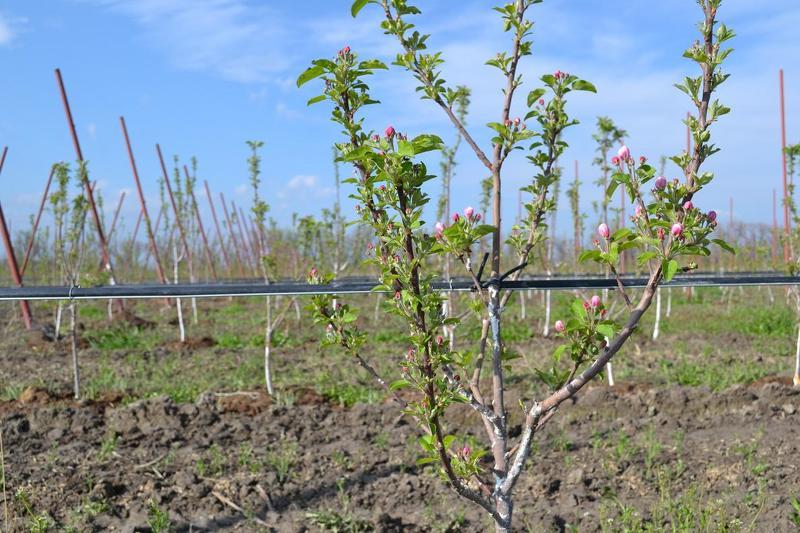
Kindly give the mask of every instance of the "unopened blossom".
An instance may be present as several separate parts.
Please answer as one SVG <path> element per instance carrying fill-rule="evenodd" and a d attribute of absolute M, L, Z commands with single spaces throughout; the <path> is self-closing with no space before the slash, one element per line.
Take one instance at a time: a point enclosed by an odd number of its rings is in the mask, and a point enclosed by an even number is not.
<path fill-rule="evenodd" d="M 442 346 L 444 341 L 443 337 L 440 335 L 436 337 L 436 342 L 437 346 Z"/>
<path fill-rule="evenodd" d="M 565 329 L 565 325 L 563 321 L 558 319 L 555 323 L 555 330 L 560 333 L 564 331 Z"/>
<path fill-rule="evenodd" d="M 475 219 L 476 221 L 480 221 L 482 217 L 480 213 L 479 213 L 475 215 Z"/>
<path fill-rule="evenodd" d="M 642 165 L 646 163 L 647 159 L 645 156 L 640 156 L 639 161 Z"/>
<path fill-rule="evenodd" d="M 710 222 L 714 222 L 716 220 L 717 216 L 717 215 L 716 211 L 712 210 L 708 212 L 706 216 Z"/>
<path fill-rule="evenodd" d="M 658 190 L 664 190 L 667 184 L 667 180 L 664 176 L 660 176 L 658 177 L 657 177 L 654 183 L 655 187 Z"/>
<path fill-rule="evenodd" d="M 441 222 L 436 222 L 435 227 L 434 225 L 435 232 L 440 234 L 444 231 L 445 227 L 443 223 Z"/>
<path fill-rule="evenodd" d="M 591 307 L 596 308 L 600 307 L 601 302 L 601 298 L 597 295 L 595 295 L 591 297 L 590 302 Z"/>
<path fill-rule="evenodd" d="M 472 219 L 472 218 L 474 214 L 474 208 L 470 206 L 469 206 L 464 209 L 464 215 L 468 220 Z"/>
<path fill-rule="evenodd" d="M 611 157 L 611 161 L 612 165 L 618 166 L 620 163 L 620 158 L 616 156 Z"/>
<path fill-rule="evenodd" d="M 635 207 L 635 217 L 637 218 L 641 217 L 644 211 L 644 210 L 640 204 L 637 204 Z"/>
<path fill-rule="evenodd" d="M 687 200 L 683 205 L 683 209 L 688 212 L 689 211 L 690 211 L 694 208 L 693 204 L 691 200 Z"/>
<path fill-rule="evenodd" d="M 657 233 L 659 240 L 663 241 L 665 237 L 665 230 L 662 228 L 658 228 Z"/>
<path fill-rule="evenodd" d="M 452 217 L 452 218 L 454 222 L 458 222 L 460 219 L 460 215 L 458 213 L 454 213 Z"/>
<path fill-rule="evenodd" d="M 396 300 L 400 300 L 402 295 L 400 291 L 396 291 L 394 297 Z"/>
<path fill-rule="evenodd" d="M 378 134 L 374 134 L 372 137 L 372 139 L 374 142 L 378 142 L 380 139 L 379 135 Z"/>
<path fill-rule="evenodd" d="M 629 148 L 625 145 L 624 145 L 618 150 L 617 155 L 622 161 L 626 161 L 631 158 L 630 157 L 630 152 Z"/>
<path fill-rule="evenodd" d="M 602 238 L 607 239 L 609 238 L 610 234 L 610 230 L 607 224 L 605 223 L 601 223 L 598 227 L 598 233 Z"/>
<path fill-rule="evenodd" d="M 586 311 L 588 311 L 590 309 L 590 305 L 589 301 L 583 301 L 583 306 Z"/>
<path fill-rule="evenodd" d="M 670 232 L 674 237 L 680 237 L 682 234 L 684 229 L 682 224 L 680 223 L 676 223 L 672 225 Z"/>
<path fill-rule="evenodd" d="M 521 120 L 519 117 L 515 117 L 513 120 L 514 125 L 517 126 L 520 124 Z"/>
<path fill-rule="evenodd" d="M 392 138 L 395 134 L 396 133 L 394 128 L 391 125 L 386 128 L 385 133 L 386 138 Z"/>
<path fill-rule="evenodd" d="M 545 104 L 545 100 L 540 98 L 538 104 L 544 106 Z"/>
<path fill-rule="evenodd" d="M 469 458 L 471 455 L 471 451 L 470 447 L 465 445 L 462 449 L 461 452 L 462 456 L 465 458 Z"/>

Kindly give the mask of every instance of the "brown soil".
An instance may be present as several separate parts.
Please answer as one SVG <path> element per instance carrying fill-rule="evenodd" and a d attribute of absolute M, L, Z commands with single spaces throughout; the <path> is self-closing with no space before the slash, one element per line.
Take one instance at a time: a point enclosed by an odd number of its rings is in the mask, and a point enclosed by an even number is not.
<path fill-rule="evenodd" d="M 177 404 L 162 396 L 123 405 L 113 392 L 99 402 L 76 401 L 37 389 L 27 389 L 17 401 L 0 404 L 9 499 L 19 488 L 27 491 L 34 513 L 49 513 L 60 531 L 71 525 L 79 531 L 148 531 L 148 501 L 167 513 L 174 531 L 318 531 L 321 511 L 334 511 L 377 531 L 482 531 L 490 527 L 485 516 L 446 488 L 432 470 L 417 468 L 413 442 L 419 431 L 391 405 L 359 405 L 346 409 L 330 406 L 313 391 L 294 391 L 298 404 L 278 406 L 264 393 L 225 395 L 204 394 L 195 404 Z M 538 449 L 515 491 L 517 525 L 535 531 L 564 530 L 568 524 L 587 531 L 598 530 L 602 516 L 615 516 L 621 504 L 635 507 L 644 520 L 659 498 L 655 471 L 673 472 L 671 490 L 676 495 L 698 486 L 697 499 L 720 502 L 726 518 L 741 517 L 756 530 L 791 531 L 789 497 L 800 494 L 800 390 L 771 382 L 713 393 L 702 388 L 627 386 L 610 389 L 599 384 L 592 386 L 548 425 L 538 440 Z M 11 522 L 3 531 L 29 531 L 30 520 L 18 501 L 10 501 Z M 647 455 L 646 441 L 662 443 L 656 454 Z M 512 411 L 512 425 L 521 423 L 517 411 Z M 93 501 L 101 511 L 88 512 Z M 619 444 L 627 439 L 629 451 Z M 482 428 L 470 427 L 477 436 Z"/>

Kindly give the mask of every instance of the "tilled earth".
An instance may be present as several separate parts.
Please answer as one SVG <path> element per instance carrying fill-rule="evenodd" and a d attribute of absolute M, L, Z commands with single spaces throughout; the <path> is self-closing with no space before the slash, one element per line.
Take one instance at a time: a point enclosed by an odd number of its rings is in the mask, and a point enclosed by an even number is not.
<path fill-rule="evenodd" d="M 9 520 L 2 531 L 30 531 L 36 520 L 58 531 L 151 531 L 167 525 L 174 531 L 314 531 L 327 528 L 343 531 L 482 531 L 491 528 L 486 516 L 445 487 L 433 469 L 417 467 L 416 427 L 391 404 L 360 404 L 348 409 L 332 406 L 312 391 L 295 391 L 296 405 L 276 406 L 262 393 L 238 395 L 203 394 L 196 403 L 178 404 L 163 396 L 123 405 L 113 393 L 95 402 L 75 402 L 38 389 L 28 389 L 14 402 L 0 403 Z M 700 527 L 701 521 L 734 530 L 793 531 L 791 498 L 800 496 L 800 391 L 777 378 L 714 393 L 702 388 L 593 385 L 559 413 L 540 435 L 532 458 L 515 491 L 517 525 L 532 531 L 620 529 L 642 525 Z M 467 431 L 483 439 L 470 413 L 455 412 L 451 420 L 468 419 Z M 521 423 L 519 410 L 511 407 L 511 424 Z M 506 405 L 518 405 L 514 397 Z"/>

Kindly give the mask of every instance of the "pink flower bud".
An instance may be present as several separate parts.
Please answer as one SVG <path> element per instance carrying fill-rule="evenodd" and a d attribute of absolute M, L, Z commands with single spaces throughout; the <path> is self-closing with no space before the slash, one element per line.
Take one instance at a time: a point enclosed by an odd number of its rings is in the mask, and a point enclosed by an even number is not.
<path fill-rule="evenodd" d="M 693 203 L 689 200 L 690 201 L 686 201 L 683 205 L 683 209 L 687 212 L 690 211 L 694 208 Z"/>
<path fill-rule="evenodd" d="M 471 450 L 469 446 L 464 446 L 461 451 L 461 455 L 465 458 L 469 458 L 471 455 Z"/>
<path fill-rule="evenodd" d="M 334 327 L 332 324 L 328 324 L 326 327 L 326 331 L 329 333 L 331 333 L 334 331 Z"/>
<path fill-rule="evenodd" d="M 616 156 L 611 157 L 611 161 L 612 165 L 618 166 L 620 163 L 620 158 Z"/>
<path fill-rule="evenodd" d="M 509 127 L 511 124 L 512 123 L 510 119 L 505 119 L 504 121 L 504 125 L 507 127 Z"/>
<path fill-rule="evenodd" d="M 309 273 L 309 276 L 312 278 L 316 278 L 318 275 L 318 270 L 314 267 L 312 267 Z"/>
<path fill-rule="evenodd" d="M 597 295 L 595 295 L 591 297 L 590 301 L 591 307 L 596 308 L 600 307 L 601 302 L 601 298 Z"/>
<path fill-rule="evenodd" d="M 629 148 L 625 145 L 623 145 L 618 151 L 617 155 L 622 161 L 626 161 L 631 158 L 630 157 L 630 152 Z"/>
<path fill-rule="evenodd" d="M 474 208 L 470 206 L 469 206 L 464 209 L 464 215 L 468 220 L 472 219 L 472 218 L 474 214 Z"/>
<path fill-rule="evenodd" d="M 441 233 L 444 231 L 445 227 L 441 222 L 437 222 L 435 225 L 435 230 L 437 233 Z"/>
<path fill-rule="evenodd" d="M 372 137 L 372 141 L 377 142 L 381 139 L 380 138 L 379 135 L 375 134 Z"/>
<path fill-rule="evenodd" d="M 639 204 L 637 204 L 635 208 L 635 217 L 639 218 L 640 217 L 641 217 L 644 211 L 641 205 Z"/>
<path fill-rule="evenodd" d="M 385 133 L 386 138 L 388 139 L 392 138 L 395 134 L 396 133 L 394 128 L 391 125 L 386 128 Z"/>
<path fill-rule="evenodd" d="M 545 100 L 540 98 L 538 104 L 544 106 L 545 104 Z"/>
<path fill-rule="evenodd" d="M 563 75 L 563 73 L 559 70 L 558 70 L 554 73 L 554 77 L 557 79 L 561 78 Z"/>
<path fill-rule="evenodd" d="M 640 156 L 639 161 L 641 165 L 645 164 L 647 160 L 648 159 L 644 156 Z"/>
<path fill-rule="evenodd" d="M 480 213 L 479 213 L 475 215 L 475 219 L 476 221 L 480 221 L 482 217 Z"/>
<path fill-rule="evenodd" d="M 657 177 L 654 183 L 657 190 L 664 190 L 667 184 L 667 180 L 664 176 L 661 176 Z"/>
<path fill-rule="evenodd" d="M 386 186 L 382 184 L 382 185 L 379 186 L 379 190 L 384 191 L 386 190 Z"/>
<path fill-rule="evenodd" d="M 436 337 L 436 342 L 437 346 L 442 346 L 444 341 L 442 336 L 440 335 Z"/>
<path fill-rule="evenodd" d="M 520 124 L 521 120 L 519 117 L 515 117 L 513 120 L 514 125 L 517 126 Z"/>
<path fill-rule="evenodd" d="M 409 361 L 413 361 L 415 358 L 416 352 L 414 348 L 410 348 L 407 353 L 406 358 Z"/>
<path fill-rule="evenodd" d="M 609 238 L 610 234 L 610 230 L 607 224 L 605 223 L 601 223 L 598 227 L 598 233 L 602 238 L 607 239 Z"/>
<path fill-rule="evenodd" d="M 583 305 L 584 309 L 588 311 L 590 308 L 590 303 L 587 301 L 583 301 Z"/>
<path fill-rule="evenodd" d="M 717 213 L 713 210 L 712 210 L 708 212 L 706 216 L 710 222 L 714 222 L 715 221 L 717 217 Z"/>
<path fill-rule="evenodd" d="M 658 228 L 657 233 L 659 240 L 663 241 L 665 237 L 665 232 L 663 228 Z"/>
<path fill-rule="evenodd" d="M 680 237 L 682 234 L 684 229 L 682 224 L 680 223 L 675 223 L 671 228 L 670 233 L 675 237 Z"/>
<path fill-rule="evenodd" d="M 454 213 L 452 217 L 452 218 L 454 222 L 458 222 L 460 219 L 460 215 L 458 213 Z"/>
<path fill-rule="evenodd" d="M 555 323 L 555 330 L 560 333 L 561 331 L 562 333 L 565 329 L 565 325 L 563 321 L 559 320 L 558 319 Z"/>
<path fill-rule="evenodd" d="M 400 291 L 396 291 L 394 296 L 395 300 L 400 300 L 402 295 Z"/>

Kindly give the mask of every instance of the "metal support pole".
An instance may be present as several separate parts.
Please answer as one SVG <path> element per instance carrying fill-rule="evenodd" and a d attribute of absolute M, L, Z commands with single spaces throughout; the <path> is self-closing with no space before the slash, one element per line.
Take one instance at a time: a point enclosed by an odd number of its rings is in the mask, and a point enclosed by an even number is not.
<path fill-rule="evenodd" d="M 0 232 L 2 235 L 3 243 L 5 248 L 7 261 L 13 280 L 18 287 L 23 287 L 22 278 L 16 258 L 1 204 L 0 205 Z M 20 307 L 26 329 L 30 330 L 32 326 L 32 318 L 29 303 L 25 300 L 20 300 Z M 4 165 L 8 149 L 7 145 L 3 150 L 0 160 L 0 173 Z"/>
<path fill-rule="evenodd" d="M 210 269 L 213 281 L 217 281 L 217 274 L 212 255 L 208 242 L 207 237 L 199 210 L 193 188 L 190 193 L 193 209 L 204 246 L 206 256 Z M 183 167 L 187 182 L 190 178 L 187 166 L 185 164 Z"/>

